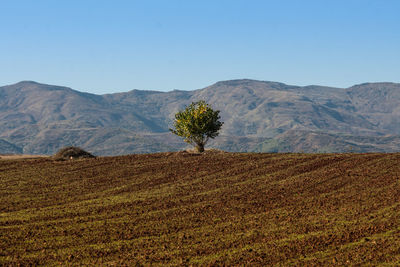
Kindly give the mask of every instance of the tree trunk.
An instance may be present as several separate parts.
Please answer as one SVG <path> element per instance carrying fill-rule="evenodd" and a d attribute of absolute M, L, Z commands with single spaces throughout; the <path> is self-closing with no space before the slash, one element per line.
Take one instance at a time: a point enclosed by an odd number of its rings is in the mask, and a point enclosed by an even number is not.
<path fill-rule="evenodd" d="M 200 153 L 204 152 L 204 144 L 196 144 L 195 151 Z"/>

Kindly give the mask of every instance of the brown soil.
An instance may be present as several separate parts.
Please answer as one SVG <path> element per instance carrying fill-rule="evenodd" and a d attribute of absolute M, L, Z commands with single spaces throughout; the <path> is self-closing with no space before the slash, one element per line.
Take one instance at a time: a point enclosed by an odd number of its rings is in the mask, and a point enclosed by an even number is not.
<path fill-rule="evenodd" d="M 188 265 L 248 265 L 266 266 L 361 265 L 400 265 L 400 154 L 273 154 L 207 153 L 199 155 L 181 152 L 108 157 L 75 161 L 54 161 L 44 158 L 0 161 L 0 265 Z"/>

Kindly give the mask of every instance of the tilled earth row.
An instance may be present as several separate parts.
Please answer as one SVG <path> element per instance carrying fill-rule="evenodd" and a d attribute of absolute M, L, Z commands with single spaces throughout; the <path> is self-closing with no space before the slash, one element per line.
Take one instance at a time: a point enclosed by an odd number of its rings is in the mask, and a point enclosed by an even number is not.
<path fill-rule="evenodd" d="M 0 265 L 51 265 L 58 264 L 135 265 L 243 265 L 336 265 L 381 264 L 400 265 L 400 154 L 256 154 L 209 152 L 202 155 L 179 152 L 137 155 L 66 161 L 55 161 L 45 158 L 0 161 Z"/>

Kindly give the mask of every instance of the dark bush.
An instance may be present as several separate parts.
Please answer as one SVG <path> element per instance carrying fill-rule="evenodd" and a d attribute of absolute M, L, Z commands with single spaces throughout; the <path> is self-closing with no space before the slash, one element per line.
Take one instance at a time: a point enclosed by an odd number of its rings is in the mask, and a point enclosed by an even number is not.
<path fill-rule="evenodd" d="M 95 156 L 84 150 L 78 147 L 66 147 L 61 149 L 52 157 L 56 160 L 68 160 L 84 158 L 95 158 Z"/>

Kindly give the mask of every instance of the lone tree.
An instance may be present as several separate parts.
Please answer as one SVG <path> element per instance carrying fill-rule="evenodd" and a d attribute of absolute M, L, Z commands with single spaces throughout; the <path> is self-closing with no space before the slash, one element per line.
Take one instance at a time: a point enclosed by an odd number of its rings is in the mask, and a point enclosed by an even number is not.
<path fill-rule="evenodd" d="M 194 146 L 195 146 L 197 152 L 204 152 L 204 147 L 207 142 L 210 138 L 215 138 L 224 123 L 219 121 L 220 117 L 219 115 L 220 111 L 218 110 L 214 111 L 205 101 L 200 101 L 198 102 L 193 102 L 183 110 L 175 114 L 175 118 L 173 122 L 174 129 L 168 129 L 173 133 L 184 138 L 184 141 Z"/>

